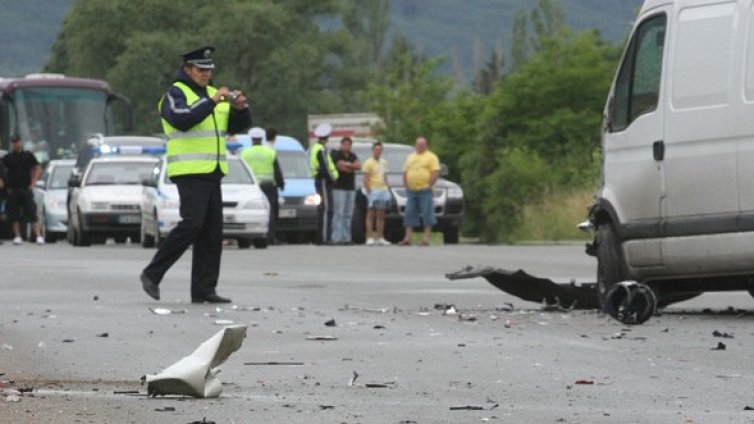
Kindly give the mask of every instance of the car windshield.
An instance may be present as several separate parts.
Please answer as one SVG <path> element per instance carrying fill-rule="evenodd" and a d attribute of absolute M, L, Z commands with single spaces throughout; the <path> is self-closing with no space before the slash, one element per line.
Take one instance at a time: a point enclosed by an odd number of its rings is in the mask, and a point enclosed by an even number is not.
<path fill-rule="evenodd" d="M 283 174 L 284 178 L 311 178 L 310 169 L 307 156 L 306 154 L 299 151 L 278 151 L 278 159 L 281 170 Z"/>
<path fill-rule="evenodd" d="M 69 179 L 73 168 L 72 164 L 68 165 L 58 165 L 54 166 L 50 180 L 48 188 L 52 189 L 59 188 L 67 188 Z"/>
<path fill-rule="evenodd" d="M 100 162 L 92 164 L 87 176 L 85 184 L 88 185 L 123 185 L 121 184 L 132 185 L 140 184 L 143 180 L 152 178 L 155 162 L 148 162 Z"/>
<path fill-rule="evenodd" d="M 229 173 L 222 180 L 222 184 L 254 184 L 254 180 L 248 170 L 239 159 L 228 158 L 228 163 Z M 171 184 L 166 171 L 164 178 L 164 183 Z"/>
<path fill-rule="evenodd" d="M 409 146 L 383 145 L 383 152 L 381 158 L 387 160 L 388 172 L 391 173 L 403 173 L 403 166 L 408 155 L 415 150 Z M 355 153 L 363 165 L 372 155 L 371 145 L 367 146 L 355 146 L 352 148 L 354 155 Z"/>

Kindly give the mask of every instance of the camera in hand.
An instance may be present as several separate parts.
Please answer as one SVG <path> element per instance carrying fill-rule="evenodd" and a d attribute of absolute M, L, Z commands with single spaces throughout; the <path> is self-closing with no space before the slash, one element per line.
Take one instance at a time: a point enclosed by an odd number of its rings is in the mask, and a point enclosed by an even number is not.
<path fill-rule="evenodd" d="M 232 104 L 235 103 L 238 96 L 238 94 L 234 91 L 229 91 L 229 92 L 226 97 L 226 100 L 230 103 Z"/>

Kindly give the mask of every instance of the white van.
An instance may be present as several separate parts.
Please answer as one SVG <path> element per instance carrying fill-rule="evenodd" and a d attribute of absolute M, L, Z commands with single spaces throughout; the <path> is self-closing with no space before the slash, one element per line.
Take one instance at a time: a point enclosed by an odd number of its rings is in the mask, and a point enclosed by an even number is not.
<path fill-rule="evenodd" d="M 595 240 L 588 250 L 598 258 L 598 280 L 601 302 L 607 289 L 616 282 L 629 279 L 649 284 L 661 299 L 671 293 L 716 290 L 752 290 L 754 286 L 754 0 L 646 0 L 641 9 L 613 83 L 606 107 L 602 141 L 603 157 L 601 187 L 590 210 L 590 221 L 595 230 Z"/>

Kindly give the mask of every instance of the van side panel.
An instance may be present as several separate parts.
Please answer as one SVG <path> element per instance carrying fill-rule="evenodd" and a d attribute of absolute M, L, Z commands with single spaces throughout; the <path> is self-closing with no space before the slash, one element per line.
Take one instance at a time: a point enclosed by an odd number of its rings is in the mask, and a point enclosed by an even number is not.
<path fill-rule="evenodd" d="M 738 166 L 738 177 L 740 206 L 742 215 L 741 220 L 742 229 L 750 231 L 754 230 L 754 2 L 750 1 L 745 11 L 746 17 L 746 23 L 741 29 L 745 34 L 743 42 L 743 83 L 737 96 L 743 99 L 741 107 L 737 115 L 738 125 L 742 126 L 744 135 L 738 144 L 738 152 L 737 156 Z"/>

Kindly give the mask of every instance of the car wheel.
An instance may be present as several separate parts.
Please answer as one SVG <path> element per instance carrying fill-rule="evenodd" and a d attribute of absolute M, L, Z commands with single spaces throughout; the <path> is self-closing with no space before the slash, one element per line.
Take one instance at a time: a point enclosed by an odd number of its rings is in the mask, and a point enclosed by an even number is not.
<path fill-rule="evenodd" d="M 77 246 L 76 234 L 74 230 L 72 222 L 69 221 L 67 228 L 66 234 L 66 238 L 69 243 L 74 246 Z"/>
<path fill-rule="evenodd" d="M 624 262 L 620 252 L 616 234 L 612 224 L 607 223 L 598 226 L 596 236 L 597 259 L 598 263 L 597 270 L 597 279 L 598 299 L 600 307 L 604 310 L 606 305 L 606 296 L 611 287 L 617 283 L 625 280 L 626 275 Z"/>
<path fill-rule="evenodd" d="M 237 239 L 237 244 L 239 249 L 247 249 L 251 247 L 252 241 L 249 239 Z"/>
<path fill-rule="evenodd" d="M 453 226 L 443 231 L 443 240 L 444 244 L 457 244 L 459 240 L 459 230 L 457 226 Z"/>
<path fill-rule="evenodd" d="M 257 239 L 254 239 L 251 241 L 255 249 L 263 249 L 268 247 L 268 240 L 265 238 L 261 238 Z"/>
<path fill-rule="evenodd" d="M 73 245 L 80 246 L 91 246 L 91 235 L 79 227 L 76 230 L 76 239 L 78 243 Z M 78 221 L 80 226 L 83 221 L 79 210 L 78 217 Z"/>
<path fill-rule="evenodd" d="M 146 219 L 143 214 L 140 227 L 140 234 L 141 246 L 145 248 L 151 248 L 155 246 L 155 237 L 146 233 Z"/>

